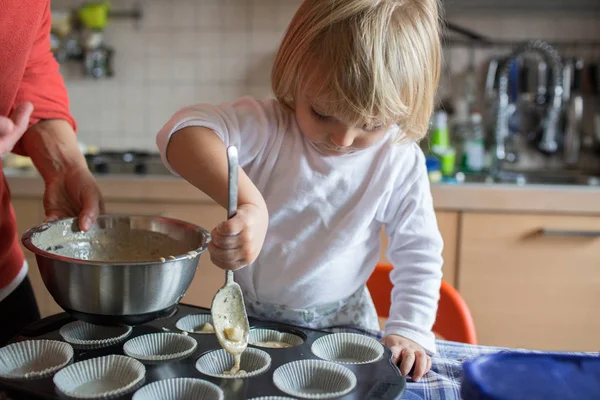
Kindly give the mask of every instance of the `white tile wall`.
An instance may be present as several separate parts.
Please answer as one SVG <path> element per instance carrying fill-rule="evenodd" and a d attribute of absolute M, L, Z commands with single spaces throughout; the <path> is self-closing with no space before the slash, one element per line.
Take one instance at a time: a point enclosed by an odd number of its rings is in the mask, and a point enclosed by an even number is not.
<path fill-rule="evenodd" d="M 156 133 L 173 113 L 183 106 L 200 101 L 218 102 L 231 100 L 246 94 L 264 98 L 270 95 L 269 75 L 271 63 L 284 30 L 301 0 L 142 0 L 143 19 L 138 30 L 131 20 L 113 20 L 106 30 L 106 41 L 115 48 L 114 64 L 116 76 L 110 80 L 96 81 L 83 78 L 78 64 L 65 64 L 61 70 L 65 77 L 71 100 L 71 109 L 79 124 L 79 135 L 82 141 L 108 148 L 117 149 L 126 147 L 147 150 L 155 150 L 154 138 Z M 79 0 L 52 0 L 53 9 L 75 6 Z M 129 8 L 133 2 L 129 0 L 115 0 L 111 3 L 115 9 Z"/>
<path fill-rule="evenodd" d="M 172 114 L 183 106 L 200 101 L 218 102 L 231 100 L 247 94 L 262 98 L 270 95 L 269 75 L 271 63 L 283 32 L 301 0 L 141 0 L 144 17 L 138 30 L 132 20 L 112 20 L 106 31 L 107 42 L 115 48 L 115 77 L 105 81 L 95 81 L 82 78 L 79 65 L 65 65 L 62 69 L 70 94 L 72 111 L 78 121 L 80 138 L 85 142 L 112 149 L 133 148 L 155 151 L 154 136 Z M 600 39 L 600 25 L 595 18 L 548 16 L 518 17 L 506 15 L 485 16 L 471 14 L 467 16 L 450 16 L 451 21 L 467 26 L 493 37 L 508 39 L 543 38 L 585 38 Z M 455 75 L 466 67 L 467 58 L 465 49 L 454 49 L 446 53 L 448 65 Z M 455 93 L 459 80 L 454 79 L 451 85 L 446 79 L 442 84 L 441 93 Z M 55 9 L 76 4 L 81 0 L 51 0 Z M 127 8 L 132 4 L 132 0 L 112 0 L 113 8 Z M 489 55 L 489 51 L 478 51 L 477 60 L 480 65 Z"/>
<path fill-rule="evenodd" d="M 600 26 L 597 15 L 561 15 L 554 12 L 545 14 L 510 15 L 505 13 L 488 15 L 474 14 L 470 13 L 466 15 L 450 15 L 448 19 L 456 24 L 467 27 L 477 32 L 495 39 L 510 41 L 515 41 L 531 39 L 542 39 L 552 41 L 600 41 Z M 462 93 L 463 85 L 462 77 L 468 65 L 469 59 L 469 49 L 462 47 L 445 48 L 444 54 L 446 65 L 440 88 L 440 97 L 454 97 Z M 507 54 L 512 49 L 503 47 L 480 49 L 475 52 L 475 62 L 477 67 L 479 88 L 483 86 L 485 68 L 488 60 L 494 54 Z M 564 48 L 558 49 L 562 56 L 577 56 L 600 63 L 600 47 L 592 48 Z"/>

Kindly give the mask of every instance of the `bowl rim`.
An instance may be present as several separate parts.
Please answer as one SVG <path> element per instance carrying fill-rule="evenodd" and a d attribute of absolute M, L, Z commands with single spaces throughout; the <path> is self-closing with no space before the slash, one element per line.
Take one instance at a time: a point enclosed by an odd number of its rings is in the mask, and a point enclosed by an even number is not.
<path fill-rule="evenodd" d="M 137 261 L 129 262 L 85 260 L 62 256 L 46 251 L 34 245 L 32 241 L 33 235 L 43 232 L 54 225 L 68 221 L 75 222 L 80 217 L 70 217 L 48 222 L 41 223 L 27 230 L 21 237 L 21 242 L 25 248 L 37 256 L 41 256 L 63 262 L 80 264 L 92 266 L 111 266 L 127 264 L 127 266 L 138 266 L 159 265 L 168 264 L 190 258 L 188 253 L 180 255 L 173 255 L 174 259 L 166 259 L 164 262 L 160 260 Z M 150 215 L 136 214 L 105 213 L 98 215 L 98 219 L 105 217 L 109 217 L 143 218 L 155 220 L 163 220 L 175 223 L 179 225 L 185 225 L 195 229 L 203 235 L 206 239 L 204 245 L 189 252 L 196 252 L 198 256 L 206 251 L 211 240 L 211 235 L 207 230 L 195 224 L 178 219 L 159 215 L 154 216 Z"/>

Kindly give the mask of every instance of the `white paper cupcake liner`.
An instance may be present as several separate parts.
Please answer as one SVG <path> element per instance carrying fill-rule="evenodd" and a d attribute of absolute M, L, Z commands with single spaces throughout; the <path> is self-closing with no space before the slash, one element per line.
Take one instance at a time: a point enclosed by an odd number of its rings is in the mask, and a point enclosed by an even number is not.
<path fill-rule="evenodd" d="M 265 372 L 270 368 L 271 362 L 271 358 L 268 353 L 258 349 L 248 348 L 241 354 L 240 370 L 246 371 L 246 373 L 231 375 L 226 374 L 223 372 L 231 370 L 234 364 L 234 358 L 223 349 L 210 352 L 200 357 L 196 363 L 196 369 L 200 372 L 206 375 L 219 378 L 232 379 L 247 378 L 259 375 Z"/>
<path fill-rule="evenodd" d="M 206 334 L 214 334 L 214 332 L 202 332 L 201 330 L 206 323 L 208 323 L 214 326 L 211 314 L 194 314 L 192 315 L 188 315 L 178 320 L 176 324 L 176 328 L 182 331 L 193 333 Z"/>
<path fill-rule="evenodd" d="M 278 343 L 285 343 L 290 347 L 294 347 L 303 344 L 304 340 L 299 336 L 290 333 L 277 331 L 270 329 L 250 329 L 248 340 L 250 344 L 257 347 L 270 348 L 287 348 L 285 347 L 278 347 L 269 344 Z"/>
<path fill-rule="evenodd" d="M 59 333 L 65 341 L 73 345 L 74 348 L 81 349 L 92 349 L 111 346 L 123 341 L 132 333 L 132 327 L 128 326 L 103 326 L 95 325 L 80 321 L 76 321 L 65 325 L 60 328 Z"/>
<path fill-rule="evenodd" d="M 4 347 L 0 348 L 0 377 L 8 379 L 19 379 L 23 380 L 44 378 L 52 375 L 52 374 L 65 366 L 72 360 L 74 352 L 72 346 L 63 342 L 51 340 L 29 340 L 11 344 Z"/>
<path fill-rule="evenodd" d="M 126 355 L 147 363 L 155 363 L 178 360 L 185 358 L 192 354 L 197 349 L 197 343 L 194 338 L 177 333 L 155 333 L 139 336 L 131 339 L 124 344 L 123 349 Z"/>
<path fill-rule="evenodd" d="M 146 369 L 142 363 L 130 357 L 119 355 L 111 355 L 102 357 L 90 359 L 72 364 L 58 372 L 54 377 L 53 381 L 58 390 L 70 398 L 83 399 L 95 399 L 100 398 L 105 399 L 118 397 L 132 392 L 141 385 L 144 379 Z"/>
<path fill-rule="evenodd" d="M 383 345 L 374 339 L 361 334 L 349 333 L 334 333 L 322 337 L 316 340 L 311 346 L 311 350 L 314 355 L 322 359 L 344 364 L 363 364 L 372 363 L 380 360 L 384 353 L 384 349 Z"/>
<path fill-rule="evenodd" d="M 338 364 L 321 360 L 302 360 L 284 364 L 275 370 L 273 376 L 273 382 L 278 389 L 290 395 L 297 397 L 311 399 L 325 399 L 343 396 L 353 390 L 357 382 L 356 376 L 347 368 Z"/>
<path fill-rule="evenodd" d="M 173 378 L 159 381 L 152 383 L 141 388 L 133 395 L 132 400 L 190 400 L 194 399 L 211 400 L 223 400 L 224 396 L 223 391 L 215 384 L 200 379 L 190 378 Z"/>

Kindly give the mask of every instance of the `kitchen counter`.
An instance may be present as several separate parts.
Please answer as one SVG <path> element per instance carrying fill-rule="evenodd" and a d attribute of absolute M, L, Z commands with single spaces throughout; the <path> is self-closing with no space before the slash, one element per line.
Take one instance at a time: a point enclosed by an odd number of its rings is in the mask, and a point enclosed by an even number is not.
<path fill-rule="evenodd" d="M 531 185 L 472 183 L 463 183 L 459 184 L 432 184 L 432 192 L 436 210 L 459 211 L 477 211 L 585 214 L 600 215 L 600 187 L 568 185 Z M 210 198 L 180 178 L 163 175 L 98 175 L 97 180 L 103 194 L 107 200 L 180 203 L 205 204 L 214 204 Z M 43 192 L 43 182 L 35 171 L 27 171 L 5 170 L 13 197 L 40 197 Z"/>

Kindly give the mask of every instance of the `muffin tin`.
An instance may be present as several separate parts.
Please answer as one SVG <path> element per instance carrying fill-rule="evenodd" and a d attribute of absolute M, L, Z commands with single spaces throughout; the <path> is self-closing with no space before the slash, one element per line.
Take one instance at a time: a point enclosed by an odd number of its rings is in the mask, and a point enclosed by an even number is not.
<path fill-rule="evenodd" d="M 261 342 L 283 342 L 291 347 L 280 348 L 249 345 L 247 359 L 242 356 L 242 369 L 247 368 L 246 374 L 231 376 L 222 375 L 223 370 L 230 367 L 228 355 L 222 350 L 214 334 L 184 333 L 176 326 L 178 321 L 190 315 L 205 314 L 198 322 L 209 321 L 210 310 L 203 308 L 180 304 L 175 314 L 143 325 L 135 326 L 125 341 L 98 348 L 75 348 L 73 363 L 114 355 L 124 356 L 124 345 L 129 341 L 139 342 L 141 336 L 169 332 L 178 332 L 196 340 L 197 346 L 187 357 L 168 360 L 138 358 L 145 366 L 144 380 L 118 399 L 131 399 L 150 384 L 169 379 L 173 381 L 145 389 L 148 394 L 153 390 L 188 390 L 187 385 L 202 385 L 197 379 L 217 385 L 226 400 L 242 400 L 264 398 L 332 398 L 348 400 L 388 400 L 400 399 L 407 383 L 391 360 L 391 352 L 382 346 L 378 347 L 376 342 L 360 335 L 346 334 L 333 334 L 250 318 L 250 327 L 257 333 L 249 337 Z M 5 390 L 11 399 L 65 399 L 54 383 L 51 376 L 32 381 L 0 378 L 0 391 Z M 55 340 L 65 342 L 59 332 L 62 327 L 74 321 L 70 315 L 62 313 L 41 320 L 25 328 L 14 341 L 33 340 Z M 318 393 L 324 389 L 331 390 L 331 395 Z M 357 351 L 347 349 L 356 341 Z M 210 390 L 216 386 L 207 385 L 201 390 Z M 147 398 L 141 392 L 136 398 Z M 174 378 L 191 378 L 186 381 Z"/>

